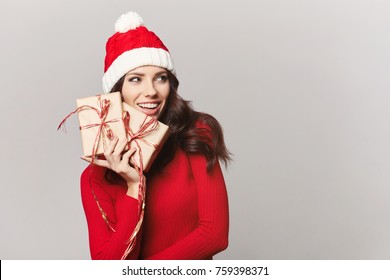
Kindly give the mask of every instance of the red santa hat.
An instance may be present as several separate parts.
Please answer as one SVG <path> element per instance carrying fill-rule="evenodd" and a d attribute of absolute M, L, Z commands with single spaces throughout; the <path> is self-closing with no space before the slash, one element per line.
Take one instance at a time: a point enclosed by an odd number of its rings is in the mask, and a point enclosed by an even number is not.
<path fill-rule="evenodd" d="M 143 24 L 143 20 L 140 15 L 134 12 L 130 12 L 121 15 L 115 24 L 115 34 L 110 37 L 106 44 L 106 53 L 104 69 L 103 84 L 103 91 L 108 94 L 117 82 L 128 72 L 138 67 L 149 65 L 161 67 L 175 73 L 173 61 L 167 48 L 155 33 L 148 30 Z"/>

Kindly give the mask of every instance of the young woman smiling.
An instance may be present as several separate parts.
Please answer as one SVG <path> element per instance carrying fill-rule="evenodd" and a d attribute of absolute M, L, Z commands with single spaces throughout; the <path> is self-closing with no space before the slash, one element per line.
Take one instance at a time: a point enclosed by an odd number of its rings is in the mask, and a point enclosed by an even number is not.
<path fill-rule="evenodd" d="M 127 142 L 114 139 L 105 146 L 104 159 L 98 159 L 94 161 L 95 166 L 86 168 L 81 177 L 81 189 L 82 199 L 88 225 L 91 259 L 209 259 L 227 247 L 229 222 L 227 192 L 219 161 L 226 165 L 230 159 L 230 154 L 225 146 L 221 127 L 215 118 L 207 114 L 194 111 L 189 102 L 182 99 L 177 92 L 179 85 L 169 51 L 156 35 L 143 26 L 142 18 L 134 12 L 129 12 L 119 18 L 115 26 L 116 33 L 108 40 L 106 47 L 105 72 L 102 80 L 105 93 L 120 91 L 124 102 L 142 112 L 157 119 L 170 127 L 171 133 L 150 170 L 144 175 L 146 179 L 146 200 L 145 213 L 142 228 L 137 237 L 135 247 L 127 254 L 128 241 L 138 222 L 138 191 L 139 175 L 128 162 L 135 150 L 123 151 Z M 102 218 L 101 210 L 104 210 L 108 222 Z M 91 158 L 83 158 L 90 162 Z M 96 196 L 99 202 L 97 206 Z"/>

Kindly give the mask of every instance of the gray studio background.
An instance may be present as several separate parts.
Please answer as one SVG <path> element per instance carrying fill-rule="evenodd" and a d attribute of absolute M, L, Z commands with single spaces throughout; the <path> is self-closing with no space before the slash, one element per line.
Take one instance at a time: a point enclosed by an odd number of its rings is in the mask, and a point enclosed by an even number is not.
<path fill-rule="evenodd" d="M 105 41 L 113 34 L 114 24 L 119 15 L 129 10 L 136 10 L 143 16 L 146 26 L 160 36 L 172 53 L 177 68 L 181 96 L 192 101 L 195 109 L 213 114 L 223 125 L 227 144 L 234 155 L 234 162 L 224 171 L 230 199 L 230 244 L 227 250 L 217 255 L 216 259 L 390 259 L 390 82 L 390 1 L 371 0 L 285 1 L 281 0 L 193 1 L 72 1 L 37 1 L 2 1 L 0 5 L 0 56 L 1 116 L 0 259 L 89 259 L 87 229 L 79 192 L 79 176 L 87 164 L 80 159 L 81 145 L 76 116 L 67 123 L 67 133 L 57 132 L 56 128 L 62 118 L 75 108 L 75 99 L 100 93 Z"/>

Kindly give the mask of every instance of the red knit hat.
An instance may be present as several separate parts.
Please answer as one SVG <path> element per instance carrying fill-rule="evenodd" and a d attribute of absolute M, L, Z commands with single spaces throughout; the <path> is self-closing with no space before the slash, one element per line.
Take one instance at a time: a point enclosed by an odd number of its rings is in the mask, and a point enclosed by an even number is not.
<path fill-rule="evenodd" d="M 160 39 L 152 32 L 143 26 L 143 20 L 140 15 L 134 12 L 129 12 L 119 17 L 115 24 L 115 34 L 110 37 L 106 44 L 106 52 L 103 81 L 103 89 L 105 93 L 110 92 L 113 87 L 125 74 L 134 69 L 141 66 L 151 65 L 161 67 L 175 73 L 174 65 L 171 57 L 169 51 Z"/>

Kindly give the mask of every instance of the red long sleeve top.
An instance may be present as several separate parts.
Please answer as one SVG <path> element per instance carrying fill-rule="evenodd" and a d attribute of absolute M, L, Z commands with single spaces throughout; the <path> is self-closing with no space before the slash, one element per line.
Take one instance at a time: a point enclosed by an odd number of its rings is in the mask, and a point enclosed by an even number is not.
<path fill-rule="evenodd" d="M 204 156 L 188 154 L 178 149 L 173 159 L 164 169 L 155 176 L 146 180 L 146 202 L 143 226 L 136 243 L 135 249 L 128 255 L 127 259 L 211 259 L 213 255 L 225 249 L 228 243 L 228 229 L 229 223 L 227 194 L 225 184 L 219 163 L 215 164 L 210 173 L 206 171 L 206 160 Z M 139 201 L 125 194 L 128 188 L 124 185 L 112 185 L 104 179 L 105 168 L 90 165 L 83 172 L 81 178 L 81 195 L 88 226 L 90 249 L 92 259 L 120 259 L 127 248 L 127 242 L 135 227 L 138 220 L 137 209 Z M 101 207 L 106 214 L 115 232 L 111 230 L 103 219 L 93 194 L 94 191 Z"/>

